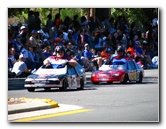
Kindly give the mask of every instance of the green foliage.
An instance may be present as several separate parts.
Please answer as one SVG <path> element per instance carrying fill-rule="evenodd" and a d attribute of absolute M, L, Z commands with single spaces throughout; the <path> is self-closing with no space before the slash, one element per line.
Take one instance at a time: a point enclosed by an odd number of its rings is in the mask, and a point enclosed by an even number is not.
<path fill-rule="evenodd" d="M 158 17 L 158 9 L 156 8 L 111 8 L 111 17 L 114 17 L 115 21 L 118 17 L 119 16 L 125 16 L 129 23 L 130 25 L 132 22 L 136 22 L 141 25 L 145 27 L 147 27 L 151 24 L 153 17 L 154 19 L 157 15 Z"/>
<path fill-rule="evenodd" d="M 64 8 L 60 10 L 61 19 L 64 20 L 66 16 L 68 16 L 73 20 L 74 15 L 76 15 L 77 14 L 80 18 L 81 14 L 81 9 L 79 8 Z"/>
<path fill-rule="evenodd" d="M 143 26 L 147 26 L 151 24 L 152 19 L 157 16 L 158 16 L 158 8 L 111 8 L 111 17 L 114 17 L 115 21 L 118 17 L 119 16 L 125 16 L 129 22 L 129 24 L 130 24 L 135 21 L 141 25 Z M 55 16 L 59 11 L 59 9 L 57 8 L 8 8 L 8 17 L 10 21 L 10 23 L 13 23 L 18 24 L 15 22 L 18 22 L 25 23 L 25 22 L 28 18 L 28 11 L 30 10 L 39 11 L 40 15 L 40 19 L 41 19 L 43 25 L 45 25 L 47 20 L 47 16 L 48 14 L 52 14 L 52 16 L 53 20 Z M 73 18 L 73 16 L 77 14 L 80 17 L 78 18 L 79 20 L 81 16 L 86 15 L 87 15 L 88 11 L 88 8 L 62 8 L 60 9 L 61 19 L 64 20 L 66 16 L 69 16 L 72 20 Z"/>

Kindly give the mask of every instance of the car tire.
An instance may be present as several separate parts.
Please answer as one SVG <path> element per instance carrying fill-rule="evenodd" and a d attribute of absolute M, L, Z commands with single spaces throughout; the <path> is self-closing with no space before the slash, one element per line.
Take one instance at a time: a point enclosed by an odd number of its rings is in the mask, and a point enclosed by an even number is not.
<path fill-rule="evenodd" d="M 126 84 L 129 79 L 128 80 L 128 75 L 126 73 L 123 80 L 121 83 Z"/>
<path fill-rule="evenodd" d="M 61 92 L 62 91 L 66 91 L 68 86 L 67 78 L 66 80 L 65 78 L 62 83 L 62 87 L 60 87 Z"/>
<path fill-rule="evenodd" d="M 139 76 L 139 80 L 135 82 L 138 83 L 142 83 L 143 77 L 142 73 L 140 73 Z"/>
<path fill-rule="evenodd" d="M 84 88 L 84 79 L 82 77 L 80 80 L 80 88 L 77 89 L 79 90 L 83 90 Z"/>
<path fill-rule="evenodd" d="M 99 85 L 99 82 L 93 82 L 94 85 Z"/>
<path fill-rule="evenodd" d="M 44 90 L 49 91 L 52 89 L 49 87 L 45 87 Z"/>
<path fill-rule="evenodd" d="M 107 84 L 112 84 L 114 82 L 107 82 Z"/>
<path fill-rule="evenodd" d="M 35 88 L 33 87 L 29 87 L 26 89 L 30 92 L 34 92 L 35 90 Z"/>

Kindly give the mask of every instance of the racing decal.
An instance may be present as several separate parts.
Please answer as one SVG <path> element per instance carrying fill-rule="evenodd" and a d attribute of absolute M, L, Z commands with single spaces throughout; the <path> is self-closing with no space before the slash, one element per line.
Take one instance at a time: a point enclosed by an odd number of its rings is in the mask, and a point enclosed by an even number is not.
<path fill-rule="evenodd" d="M 76 77 L 75 75 L 72 75 L 72 84 L 73 86 L 77 86 L 77 82 Z"/>
<path fill-rule="evenodd" d="M 54 56 L 50 56 L 52 57 L 49 57 L 49 60 L 51 64 L 64 64 L 68 62 L 68 60 L 66 59 L 61 59 Z"/>

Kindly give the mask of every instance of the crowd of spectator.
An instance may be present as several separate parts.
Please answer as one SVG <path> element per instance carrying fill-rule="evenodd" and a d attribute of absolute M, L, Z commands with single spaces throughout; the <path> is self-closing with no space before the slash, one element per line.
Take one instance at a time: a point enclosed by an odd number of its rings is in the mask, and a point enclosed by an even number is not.
<path fill-rule="evenodd" d="M 153 19 L 151 24 L 145 33 L 141 32 L 137 27 L 136 21 L 130 25 L 125 17 L 126 16 L 119 16 L 117 20 L 112 17 L 111 19 L 104 17 L 100 23 L 94 21 L 93 16 L 88 19 L 84 16 L 81 17 L 79 23 L 79 16 L 75 15 L 72 20 L 68 15 L 63 21 L 61 18 L 59 13 L 56 14 L 54 18 L 51 14 L 48 15 L 48 19 L 45 26 L 41 26 L 42 21 L 40 20 L 40 16 L 39 12 L 30 11 L 28 15 L 29 19 L 27 20 L 27 24 L 19 24 L 16 26 L 9 25 L 8 30 L 8 65 L 9 77 L 13 75 L 17 77 L 26 77 L 29 73 L 43 65 L 43 61 L 50 56 L 54 54 L 55 46 L 60 45 L 65 48 L 66 55 L 68 59 L 74 59 L 79 63 L 88 71 L 92 70 L 97 69 L 113 55 L 116 54 L 117 47 L 121 46 L 127 56 L 134 60 L 144 68 L 151 68 L 158 67 L 158 19 L 156 18 Z M 19 70 L 15 70 L 16 63 L 22 61 L 27 65 L 22 72 L 28 72 L 28 74 L 23 74 L 26 76 L 20 76 Z M 16 68 L 19 69 L 19 66 Z"/>

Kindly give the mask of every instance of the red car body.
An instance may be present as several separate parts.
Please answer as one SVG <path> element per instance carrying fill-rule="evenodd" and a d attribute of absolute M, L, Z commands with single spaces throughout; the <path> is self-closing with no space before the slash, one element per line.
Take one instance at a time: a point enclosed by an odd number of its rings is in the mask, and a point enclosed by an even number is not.
<path fill-rule="evenodd" d="M 127 83 L 129 81 L 136 81 L 138 83 L 142 83 L 142 80 L 144 76 L 144 69 L 139 66 L 135 61 L 131 60 L 126 60 L 122 59 L 124 60 L 115 60 L 111 65 L 103 64 L 101 68 L 98 69 L 100 70 L 94 71 L 92 73 L 91 78 L 91 82 L 94 84 L 99 84 L 100 82 L 104 82 L 111 83 L 116 82 Z"/>

